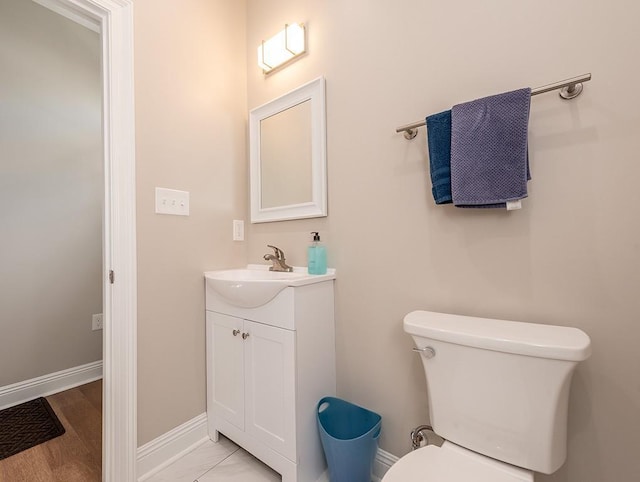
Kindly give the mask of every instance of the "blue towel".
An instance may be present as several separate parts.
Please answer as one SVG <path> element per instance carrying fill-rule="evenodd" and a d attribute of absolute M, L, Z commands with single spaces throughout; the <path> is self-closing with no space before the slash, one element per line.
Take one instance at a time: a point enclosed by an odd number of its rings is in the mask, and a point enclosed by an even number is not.
<path fill-rule="evenodd" d="M 531 89 L 527 88 L 492 96 L 457 105 L 452 108 L 451 160 L 451 185 L 453 202 L 458 207 L 504 207 L 507 201 L 513 201 L 527 197 L 527 181 L 530 177 L 528 167 L 527 143 L 528 137 L 528 125 Z"/>
<path fill-rule="evenodd" d="M 452 203 L 450 162 L 451 156 L 451 110 L 443 112 L 426 117 L 430 171 L 430 175 L 432 184 L 432 193 L 436 204 L 445 204 Z"/>

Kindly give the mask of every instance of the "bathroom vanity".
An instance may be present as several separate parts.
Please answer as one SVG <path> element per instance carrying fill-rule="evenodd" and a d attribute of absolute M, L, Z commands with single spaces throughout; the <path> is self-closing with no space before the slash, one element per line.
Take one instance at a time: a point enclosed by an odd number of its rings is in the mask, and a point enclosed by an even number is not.
<path fill-rule="evenodd" d="M 308 275 L 304 269 L 296 268 L 293 273 L 275 273 L 260 265 L 250 265 L 245 269 L 205 272 L 206 298 L 207 409 L 209 435 L 214 442 L 222 433 L 281 474 L 284 482 L 312 482 L 318 480 L 326 468 L 316 421 L 316 404 L 324 396 L 336 395 L 334 305 L 334 269 L 321 276 Z"/>

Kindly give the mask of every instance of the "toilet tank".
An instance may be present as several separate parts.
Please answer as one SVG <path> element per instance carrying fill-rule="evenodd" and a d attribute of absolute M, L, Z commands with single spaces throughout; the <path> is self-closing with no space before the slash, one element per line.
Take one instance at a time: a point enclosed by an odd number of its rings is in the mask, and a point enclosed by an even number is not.
<path fill-rule="evenodd" d="M 547 474 L 555 472 L 565 461 L 568 400 L 572 374 L 578 363 L 590 356 L 590 339 L 583 331 L 573 328 L 471 317 L 415 310 L 404 317 L 404 330 L 413 337 L 417 349 L 432 348 L 435 355 L 428 349 L 420 352 L 426 375 L 430 417 L 434 431 L 445 439 L 479 453 L 527 469 Z"/>

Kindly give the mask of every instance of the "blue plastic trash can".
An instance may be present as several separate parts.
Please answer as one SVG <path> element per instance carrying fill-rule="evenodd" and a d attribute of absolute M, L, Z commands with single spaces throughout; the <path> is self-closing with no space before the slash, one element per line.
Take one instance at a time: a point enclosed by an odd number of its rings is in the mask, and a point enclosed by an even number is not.
<path fill-rule="evenodd" d="M 329 469 L 330 482 L 371 482 L 372 465 L 377 451 L 377 443 L 381 429 L 381 416 L 369 410 L 335 397 L 325 397 L 318 402 L 317 409 L 317 418 L 321 440 Z"/>

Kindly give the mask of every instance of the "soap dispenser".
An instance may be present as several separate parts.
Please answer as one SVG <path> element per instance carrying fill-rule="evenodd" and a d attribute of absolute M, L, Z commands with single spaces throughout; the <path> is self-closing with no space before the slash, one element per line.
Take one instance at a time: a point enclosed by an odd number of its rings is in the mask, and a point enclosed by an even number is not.
<path fill-rule="evenodd" d="M 326 274 L 327 270 L 326 255 L 326 248 L 320 241 L 320 237 L 318 232 L 311 232 L 313 235 L 313 242 L 308 248 L 308 273 L 319 275 Z"/>

